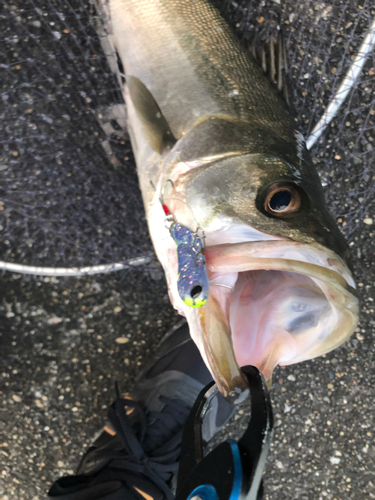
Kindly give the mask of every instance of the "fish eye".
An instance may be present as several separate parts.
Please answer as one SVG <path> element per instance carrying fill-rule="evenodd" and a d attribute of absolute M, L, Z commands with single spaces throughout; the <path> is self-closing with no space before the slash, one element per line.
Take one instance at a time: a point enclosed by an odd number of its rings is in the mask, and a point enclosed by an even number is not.
<path fill-rule="evenodd" d="M 195 285 L 192 289 L 190 293 L 191 297 L 194 299 L 198 298 L 203 289 L 201 285 Z"/>
<path fill-rule="evenodd" d="M 282 216 L 286 214 L 290 214 L 298 211 L 301 205 L 301 198 L 296 188 L 289 184 L 279 183 L 269 187 L 266 194 L 264 204 L 264 208 L 269 214 L 277 216 Z"/>

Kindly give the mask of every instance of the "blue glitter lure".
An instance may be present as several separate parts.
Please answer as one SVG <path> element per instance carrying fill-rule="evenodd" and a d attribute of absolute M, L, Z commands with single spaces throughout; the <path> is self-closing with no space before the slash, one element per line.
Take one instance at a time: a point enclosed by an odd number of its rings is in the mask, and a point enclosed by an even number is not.
<path fill-rule="evenodd" d="M 179 275 L 177 285 L 179 294 L 184 303 L 192 307 L 202 307 L 207 301 L 209 290 L 209 282 L 207 274 L 204 252 L 203 238 L 188 228 L 172 220 L 170 228 L 170 233 L 177 246 L 178 270 Z"/>
<path fill-rule="evenodd" d="M 178 277 L 177 286 L 180 297 L 184 303 L 192 307 L 202 307 L 206 302 L 208 298 L 209 288 L 209 282 L 207 274 L 204 252 L 204 237 L 175 221 L 173 215 L 164 201 L 163 197 L 164 187 L 159 199 L 166 217 L 166 221 L 171 235 L 177 246 L 178 270 Z M 166 184 L 170 183 L 174 189 L 173 181 L 168 179 Z M 153 188 L 156 191 L 154 184 L 150 181 Z"/>

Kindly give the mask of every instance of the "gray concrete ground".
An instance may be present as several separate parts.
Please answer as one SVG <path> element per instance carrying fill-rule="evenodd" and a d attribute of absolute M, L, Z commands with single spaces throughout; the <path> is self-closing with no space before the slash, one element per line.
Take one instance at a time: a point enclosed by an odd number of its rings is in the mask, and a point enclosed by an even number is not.
<path fill-rule="evenodd" d="M 153 351 L 162 334 L 178 320 L 169 303 L 163 278 L 152 279 L 141 272 L 134 271 L 122 277 L 108 276 L 79 279 L 50 279 L 26 281 L 15 274 L 1 277 L 1 286 L 4 293 L 1 305 L 2 382 L 1 387 L 1 433 L 0 446 L 1 460 L 0 499 L 5 500 L 21 499 L 34 500 L 44 497 L 50 483 L 60 475 L 72 473 L 82 452 L 92 436 L 101 426 L 107 407 L 115 396 L 113 383 L 118 380 L 124 393 L 131 388 L 136 373 L 144 358 Z M 370 227 L 364 227 L 361 243 L 364 257 L 357 267 L 358 285 L 363 292 L 362 321 L 351 342 L 322 358 L 276 371 L 271 393 L 275 414 L 275 433 L 265 479 L 267 499 L 333 499 L 337 500 L 375 498 L 374 401 L 374 348 L 372 337 L 374 328 L 373 275 L 369 270 L 373 260 L 373 241 Z M 225 435 L 237 435 L 239 424 L 246 425 L 247 415 L 237 414 Z"/>
<path fill-rule="evenodd" d="M 105 92 L 110 87 L 112 76 L 101 67 L 100 46 L 96 41 L 92 54 L 87 45 L 87 33 L 95 34 L 82 7 L 91 2 L 35 0 L 21 3 L 7 0 L 8 10 L 5 56 L 9 66 L 3 82 L 10 97 L 1 125 L 6 124 L 3 142 L 8 144 L 9 162 L 0 165 L 12 193 L 0 210 L 8 216 L 7 239 L 0 240 L 1 253 L 9 260 L 48 265 L 75 265 L 86 250 L 89 263 L 107 262 L 114 254 L 118 260 L 150 249 L 128 145 L 118 140 L 116 153 L 122 167 L 111 171 L 99 142 L 99 129 L 89 108 L 108 106 Z M 61 475 L 72 473 L 91 438 L 101 426 L 108 406 L 115 397 L 114 383 L 117 379 L 124 393 L 130 389 L 140 365 L 153 350 L 163 333 L 179 320 L 167 297 L 165 280 L 157 268 L 150 275 L 143 270 L 91 278 L 28 280 L 16 275 L 0 275 L 0 401 L 0 500 L 43 500 L 52 481 Z M 361 323 L 349 343 L 321 358 L 276 371 L 271 392 L 275 416 L 275 434 L 265 476 L 266 500 L 359 500 L 375 498 L 374 401 L 374 304 L 375 204 L 370 195 L 373 184 L 373 165 L 367 160 L 373 148 L 373 87 L 365 80 L 351 101 L 354 112 L 335 121 L 316 152 L 329 203 L 335 214 L 350 214 L 337 218 L 345 232 L 349 226 L 356 276 L 363 298 Z M 289 2 L 291 28 L 299 31 L 302 18 L 306 24 L 298 44 L 292 41 L 289 46 L 295 81 L 295 99 L 306 99 L 298 108 L 304 126 L 315 120 L 332 91 L 331 75 L 339 75 L 343 53 L 340 43 L 352 43 L 346 29 L 362 34 L 370 14 L 370 3 L 364 0 L 359 7 L 345 3 L 341 38 L 332 38 L 341 9 L 317 2 Z M 310 26 L 322 25 L 328 16 L 331 24 L 317 42 L 325 37 L 332 58 L 311 59 Z M 240 6 L 252 2 L 227 2 L 234 11 L 231 22 L 243 33 L 263 20 L 249 8 L 249 14 Z M 225 436 L 237 435 L 248 419 L 240 411 L 226 430 Z M 367 7 L 369 14 L 358 28 L 352 24 Z M 54 94 L 58 97 L 47 102 L 42 99 Z M 59 219 L 60 213 L 64 216 L 55 227 L 51 221 Z M 323 92 L 314 93 L 322 83 Z M 307 11 L 298 14 L 305 3 Z M 79 239 L 85 229 L 84 243 Z M 321 56 L 320 44 L 315 54 Z M 21 87 L 29 81 L 29 89 Z M 368 224 L 360 224 L 365 216 Z"/>

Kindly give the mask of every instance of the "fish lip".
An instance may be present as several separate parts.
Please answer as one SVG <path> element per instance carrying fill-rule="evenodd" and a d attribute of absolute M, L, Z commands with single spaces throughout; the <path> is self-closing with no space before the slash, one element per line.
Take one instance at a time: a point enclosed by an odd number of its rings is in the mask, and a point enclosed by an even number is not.
<path fill-rule="evenodd" d="M 270 263 L 271 259 L 277 263 L 283 261 L 290 263 L 291 269 L 294 262 L 298 263 L 297 267 L 302 271 L 304 267 L 308 269 L 309 265 L 313 266 L 329 272 L 330 278 L 341 286 L 344 279 L 346 288 L 352 293 L 358 297 L 358 294 L 352 274 L 348 266 L 336 253 L 317 243 L 301 243 L 290 240 L 281 239 L 279 240 L 254 241 L 235 243 L 229 243 L 207 246 L 205 250 L 206 264 L 208 271 L 212 273 L 218 273 L 233 272 L 226 263 L 223 262 L 225 257 L 230 258 L 237 250 L 239 255 L 251 250 L 249 256 L 266 264 L 268 269 L 278 271 L 280 267 Z M 280 247 L 284 247 L 288 252 L 293 251 L 301 256 L 301 252 L 306 252 L 311 256 L 316 255 L 315 262 L 323 262 L 322 258 L 326 257 L 328 265 L 307 262 L 307 259 L 303 259 L 283 257 L 273 257 L 274 252 L 280 251 Z M 236 272 L 241 272 L 252 269 L 244 263 L 236 266 Z M 254 267 L 254 269 L 266 269 L 266 267 Z"/>
<path fill-rule="evenodd" d="M 205 252 L 207 269 L 209 278 L 215 275 L 224 275 L 232 272 L 239 273 L 249 270 L 284 270 L 321 280 L 326 290 L 333 290 L 339 305 L 343 302 L 347 307 L 352 308 L 348 313 L 348 324 L 341 334 L 338 327 L 334 331 L 339 331 L 338 336 L 328 335 L 329 341 L 320 342 L 311 351 L 311 355 L 306 356 L 304 351 L 298 355 L 293 355 L 291 362 L 276 362 L 270 371 L 265 368 L 263 373 L 269 385 L 273 369 L 278 364 L 284 365 L 291 364 L 321 355 L 337 347 L 351 334 L 357 324 L 358 312 L 358 303 L 354 280 L 346 264 L 332 251 L 318 244 L 310 244 L 300 243 L 289 240 L 267 240 L 241 243 L 228 243 L 220 245 L 207 246 Z M 205 317 L 212 315 L 212 300 L 204 306 L 205 311 L 185 311 L 189 323 L 195 324 L 191 331 L 193 337 L 198 346 L 207 365 L 221 392 L 226 396 L 238 388 L 238 381 L 240 381 L 240 392 L 244 390 L 241 378 L 241 371 L 233 343 L 233 333 L 231 329 L 229 315 L 226 327 L 222 328 L 222 332 L 207 333 L 201 328 L 201 332 L 197 331 L 197 318 L 204 313 Z M 220 366 L 212 362 L 212 351 L 218 359 L 218 350 L 215 344 L 221 343 L 220 337 L 226 336 L 226 354 L 232 367 L 230 377 L 226 378 L 224 372 L 220 370 Z M 268 258 L 277 251 L 288 252 L 283 258 Z M 242 255 L 244 260 L 234 264 L 229 260 L 237 259 Z M 290 255 L 297 257 L 300 251 L 301 260 L 286 258 Z M 308 260 L 308 254 L 316 262 L 304 262 L 303 258 Z M 211 287 L 209 296 L 215 296 L 219 287 L 214 292 Z M 329 299 L 330 304 L 334 309 L 337 305 Z M 232 293 L 223 288 L 221 294 Z M 326 350 L 321 351 L 321 345 L 327 345 Z M 234 374 L 233 367 L 235 363 L 238 371 Z M 225 316 L 225 307 L 222 307 L 223 316 Z M 322 290 L 328 300 L 327 292 Z M 326 258 L 326 265 L 318 265 L 323 263 Z M 271 357 L 277 353 L 270 352 Z M 273 359 L 267 363 L 272 365 Z M 260 370 L 262 366 L 256 365 Z"/>

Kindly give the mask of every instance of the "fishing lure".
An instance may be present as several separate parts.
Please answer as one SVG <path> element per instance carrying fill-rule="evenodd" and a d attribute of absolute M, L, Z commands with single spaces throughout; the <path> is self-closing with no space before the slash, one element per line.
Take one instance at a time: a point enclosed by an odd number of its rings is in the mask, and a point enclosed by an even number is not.
<path fill-rule="evenodd" d="M 200 235 L 198 233 L 199 227 L 196 232 L 175 221 L 174 217 L 161 196 L 160 199 L 169 227 L 170 234 L 177 246 L 178 272 L 178 277 L 177 286 L 179 295 L 183 302 L 191 307 L 202 307 L 206 302 L 208 298 L 209 288 L 209 282 L 207 274 L 205 257 L 204 252 L 204 234 Z M 173 185 L 172 181 L 168 181 Z"/>
<path fill-rule="evenodd" d="M 200 307 L 204 305 L 208 298 L 209 286 L 205 260 L 203 238 L 188 228 L 174 221 L 170 227 L 170 233 L 177 246 L 178 268 L 178 277 L 177 286 L 179 294 L 184 303 L 192 307 Z"/>

